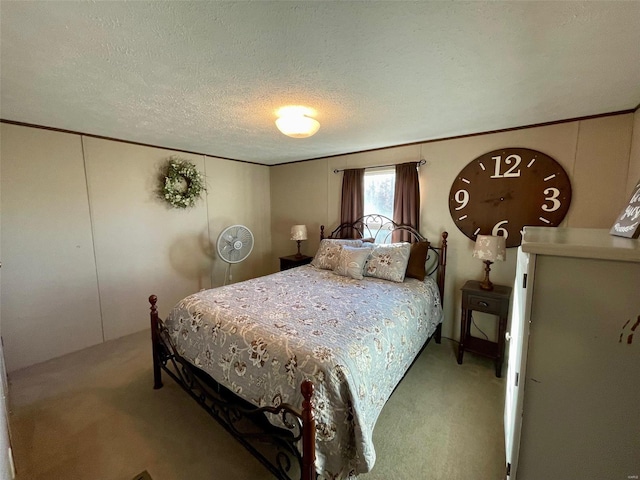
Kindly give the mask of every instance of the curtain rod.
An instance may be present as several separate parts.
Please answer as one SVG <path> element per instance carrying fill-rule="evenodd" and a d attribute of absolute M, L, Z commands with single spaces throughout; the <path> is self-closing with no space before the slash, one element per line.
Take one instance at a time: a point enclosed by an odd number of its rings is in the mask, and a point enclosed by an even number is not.
<path fill-rule="evenodd" d="M 398 164 L 391 164 L 387 165 L 382 165 L 366 167 L 362 167 L 362 168 L 367 169 L 374 169 L 390 167 L 394 167 Z M 426 161 L 427 160 L 423 159 L 418 162 L 415 162 L 417 168 L 426 164 Z M 348 169 L 334 169 L 332 172 L 336 174 L 343 171 Z"/>

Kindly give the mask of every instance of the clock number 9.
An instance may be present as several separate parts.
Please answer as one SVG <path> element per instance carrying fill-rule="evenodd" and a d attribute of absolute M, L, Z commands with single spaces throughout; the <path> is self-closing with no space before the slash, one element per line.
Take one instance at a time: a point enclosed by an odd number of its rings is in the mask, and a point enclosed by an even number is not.
<path fill-rule="evenodd" d="M 469 194 L 467 190 L 461 189 L 456 192 L 454 196 L 455 201 L 460 204 L 460 206 L 455 208 L 455 210 L 460 210 L 464 208 L 465 208 L 469 201 Z"/>
<path fill-rule="evenodd" d="M 493 228 L 492 232 L 492 236 L 503 236 L 506 240 L 508 237 L 508 231 L 504 228 L 502 226 L 503 224 L 507 224 L 509 220 L 503 220 L 505 221 L 498 222 Z"/>
<path fill-rule="evenodd" d="M 545 204 L 542 205 L 542 210 L 549 212 L 553 212 L 559 209 L 562 203 L 557 199 L 560 193 L 560 191 L 556 188 L 551 187 L 544 190 L 544 194 L 549 196 L 544 199 L 552 202 L 552 206 L 550 207 Z"/>

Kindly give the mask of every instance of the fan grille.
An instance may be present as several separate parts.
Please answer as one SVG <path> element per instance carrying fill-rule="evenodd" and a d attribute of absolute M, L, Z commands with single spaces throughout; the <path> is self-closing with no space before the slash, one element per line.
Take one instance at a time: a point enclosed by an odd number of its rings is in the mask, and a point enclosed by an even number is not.
<path fill-rule="evenodd" d="M 222 260 L 228 263 L 238 263 L 247 258 L 253 249 L 254 239 L 252 232 L 246 227 L 242 225 L 233 225 L 225 229 L 220 235 L 217 242 L 217 248 L 219 256 Z"/>

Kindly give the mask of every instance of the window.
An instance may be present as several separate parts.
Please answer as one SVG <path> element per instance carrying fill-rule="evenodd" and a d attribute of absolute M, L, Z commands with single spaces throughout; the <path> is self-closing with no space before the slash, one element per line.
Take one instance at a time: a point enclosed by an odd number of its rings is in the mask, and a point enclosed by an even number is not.
<path fill-rule="evenodd" d="M 377 170 L 365 171 L 364 178 L 364 215 L 376 214 L 380 214 L 392 219 L 393 217 L 393 209 L 395 178 L 395 169 L 379 169 Z"/>
<path fill-rule="evenodd" d="M 395 168 L 376 169 L 365 171 L 364 178 L 364 215 L 377 214 L 383 215 L 389 219 L 393 219 L 394 196 L 395 180 Z M 368 224 L 371 234 L 375 237 L 381 226 L 381 225 Z M 381 233 L 376 237 L 376 241 L 382 243 L 390 243 L 390 237 L 385 239 L 386 235 Z"/>

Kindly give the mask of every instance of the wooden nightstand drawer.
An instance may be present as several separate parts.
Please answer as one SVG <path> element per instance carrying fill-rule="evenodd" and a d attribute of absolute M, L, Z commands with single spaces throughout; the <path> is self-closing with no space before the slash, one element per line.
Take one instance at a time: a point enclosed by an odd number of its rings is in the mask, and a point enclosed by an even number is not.
<path fill-rule="evenodd" d="M 314 259 L 310 256 L 303 255 L 299 257 L 295 255 L 280 257 L 280 270 L 282 271 L 308 264 Z"/>
<path fill-rule="evenodd" d="M 468 309 L 494 314 L 500 314 L 501 309 L 503 302 L 498 299 L 493 299 L 485 297 L 481 297 L 473 295 L 469 295 L 468 300 Z"/>

